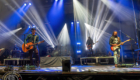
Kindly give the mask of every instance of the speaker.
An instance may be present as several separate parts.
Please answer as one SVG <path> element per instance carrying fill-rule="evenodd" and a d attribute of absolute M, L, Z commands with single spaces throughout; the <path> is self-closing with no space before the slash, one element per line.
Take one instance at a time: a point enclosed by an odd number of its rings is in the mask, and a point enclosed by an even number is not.
<path fill-rule="evenodd" d="M 70 60 L 62 60 L 62 71 L 65 72 L 70 72 L 71 70 L 71 65 Z"/>

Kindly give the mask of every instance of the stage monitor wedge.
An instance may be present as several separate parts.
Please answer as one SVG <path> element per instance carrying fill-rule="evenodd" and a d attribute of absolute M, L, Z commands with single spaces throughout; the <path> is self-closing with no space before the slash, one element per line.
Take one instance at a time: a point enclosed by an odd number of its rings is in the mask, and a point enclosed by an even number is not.
<path fill-rule="evenodd" d="M 71 64 L 70 60 L 62 60 L 62 71 L 65 72 L 70 72 L 71 70 Z"/>

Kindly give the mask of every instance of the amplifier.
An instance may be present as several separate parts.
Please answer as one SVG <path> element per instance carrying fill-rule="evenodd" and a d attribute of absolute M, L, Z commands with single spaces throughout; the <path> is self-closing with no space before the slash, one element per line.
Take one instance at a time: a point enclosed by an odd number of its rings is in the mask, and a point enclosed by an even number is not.
<path fill-rule="evenodd" d="M 65 72 L 70 72 L 71 70 L 71 61 L 69 60 L 62 60 L 62 71 Z"/>

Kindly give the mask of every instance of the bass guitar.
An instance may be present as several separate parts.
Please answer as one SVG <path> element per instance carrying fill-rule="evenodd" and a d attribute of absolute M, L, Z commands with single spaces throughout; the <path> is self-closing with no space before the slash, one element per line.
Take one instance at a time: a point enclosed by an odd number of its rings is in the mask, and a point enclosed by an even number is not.
<path fill-rule="evenodd" d="M 123 44 L 131 40 L 132 39 L 129 39 L 125 41 L 115 46 L 111 46 L 111 50 L 114 51 L 119 48 L 119 46 L 123 43 Z"/>
<path fill-rule="evenodd" d="M 33 49 L 34 47 L 33 46 L 38 44 L 39 43 L 43 43 L 44 41 L 44 40 L 37 43 L 30 42 L 26 44 L 23 44 L 22 47 L 23 52 L 26 52 L 24 53 L 28 52 L 28 51 Z M 27 45 L 27 48 L 24 46 Z"/>
<path fill-rule="evenodd" d="M 88 47 L 86 48 L 91 49 L 92 48 L 92 44 L 86 46 Z M 98 41 L 93 44 L 93 45 L 97 43 Z"/>

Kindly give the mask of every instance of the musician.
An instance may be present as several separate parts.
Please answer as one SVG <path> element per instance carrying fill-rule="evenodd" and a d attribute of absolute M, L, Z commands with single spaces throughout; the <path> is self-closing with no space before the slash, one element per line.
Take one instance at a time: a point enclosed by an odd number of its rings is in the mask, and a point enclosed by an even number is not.
<path fill-rule="evenodd" d="M 115 46 L 119 44 L 123 45 L 123 43 L 121 43 L 120 37 L 117 36 L 117 31 L 114 31 L 111 38 L 110 39 L 109 43 L 111 46 Z M 120 47 L 121 49 L 120 45 L 119 48 L 114 51 L 113 50 L 114 55 L 114 59 L 115 67 L 117 67 L 118 62 L 119 64 L 120 56 Z"/>
<path fill-rule="evenodd" d="M 36 30 L 37 29 L 33 28 L 31 30 L 32 33 L 27 35 L 27 37 L 25 39 L 25 47 L 28 48 L 28 47 L 26 44 L 28 40 L 28 43 L 31 42 L 40 44 L 39 40 L 39 36 L 37 35 L 36 34 Z M 30 59 L 30 65 L 33 65 L 33 59 L 32 61 L 33 51 L 35 53 L 36 57 L 36 66 L 39 67 L 40 59 L 38 47 L 38 45 L 34 45 L 33 47 L 35 48 L 29 51 Z"/>
<path fill-rule="evenodd" d="M 13 58 L 15 58 L 19 57 L 21 51 L 20 51 L 19 47 L 15 44 L 13 50 L 11 52 L 13 53 L 11 54 Z"/>
<path fill-rule="evenodd" d="M 12 49 L 15 50 L 19 50 L 19 47 L 15 44 L 14 48 Z"/>
<path fill-rule="evenodd" d="M 88 37 L 88 39 L 86 43 L 87 46 L 89 51 L 90 51 L 91 55 L 93 55 L 93 49 L 92 51 L 93 44 L 94 44 L 92 39 L 90 38 L 92 37 Z"/>

